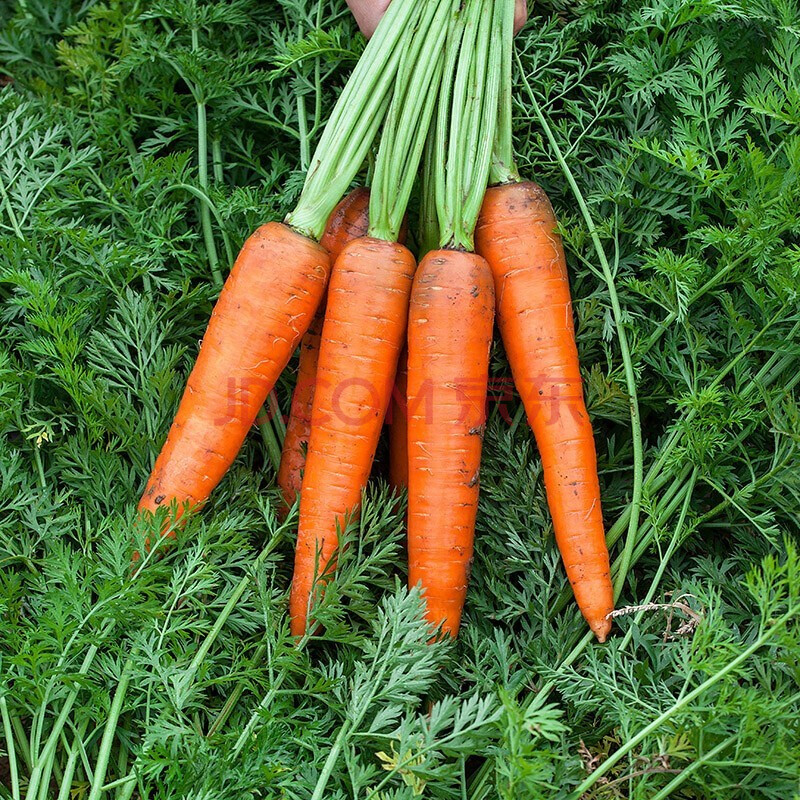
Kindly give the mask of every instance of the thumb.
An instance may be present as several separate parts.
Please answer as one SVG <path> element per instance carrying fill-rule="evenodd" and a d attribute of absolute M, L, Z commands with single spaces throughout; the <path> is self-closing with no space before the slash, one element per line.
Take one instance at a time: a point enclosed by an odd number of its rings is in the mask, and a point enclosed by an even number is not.
<path fill-rule="evenodd" d="M 381 18 L 388 7 L 390 0 L 346 0 L 348 5 L 362 33 L 368 38 L 373 34 Z M 527 20 L 528 13 L 526 0 L 516 0 L 514 26 L 515 33 L 519 32 Z"/>
<path fill-rule="evenodd" d="M 373 34 L 381 18 L 388 7 L 390 0 L 347 0 L 347 4 L 351 11 L 362 33 L 368 38 Z"/>

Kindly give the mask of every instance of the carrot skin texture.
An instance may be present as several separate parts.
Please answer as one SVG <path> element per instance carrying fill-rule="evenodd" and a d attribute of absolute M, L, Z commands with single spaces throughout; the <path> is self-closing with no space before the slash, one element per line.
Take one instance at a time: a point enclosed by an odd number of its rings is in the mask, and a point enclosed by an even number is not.
<path fill-rule="evenodd" d="M 369 224 L 370 189 L 366 187 L 358 187 L 354 189 L 339 202 L 327 220 L 325 231 L 319 243 L 330 253 L 332 265 L 345 246 L 355 239 L 367 235 Z M 398 242 L 402 244 L 406 243 L 408 220 L 405 215 L 398 236 Z"/>
<path fill-rule="evenodd" d="M 300 491 L 306 456 L 306 450 L 311 428 L 311 417 L 325 304 L 324 299 L 314 320 L 301 342 L 297 382 L 293 393 L 277 478 L 277 483 L 282 493 L 283 503 L 278 511 L 280 516 L 284 517 L 295 501 L 297 495 Z M 328 219 L 325 232 L 319 243 L 328 251 L 332 264 L 349 242 L 366 234 L 369 226 L 369 188 L 359 187 L 350 192 L 336 207 Z"/>
<path fill-rule="evenodd" d="M 342 250 L 349 242 L 366 234 L 369 226 L 369 213 L 370 191 L 367 187 L 359 187 L 353 190 L 340 201 L 328 218 L 325 231 L 319 243 L 329 252 L 332 265 Z"/>
<path fill-rule="evenodd" d="M 179 517 L 187 505 L 191 510 L 203 504 L 234 461 L 257 414 L 311 322 L 324 292 L 330 268 L 329 255 L 320 245 L 280 223 L 270 222 L 260 227 L 245 242 L 213 310 L 200 349 L 167 439 L 156 461 L 138 507 L 153 512 L 160 506 L 177 500 Z"/>
<path fill-rule="evenodd" d="M 318 552 L 318 576 L 332 566 L 330 562 L 338 544 L 337 527 L 344 529 L 360 503 L 362 489 L 366 485 L 386 412 L 389 405 L 399 354 L 404 342 L 408 315 L 408 300 L 416 262 L 410 251 L 401 245 L 365 236 L 345 246 L 332 271 L 318 365 L 317 382 L 312 411 L 312 426 L 301 493 L 299 526 L 290 602 L 291 630 L 298 637 L 305 632 Z"/>
<path fill-rule="evenodd" d="M 406 348 L 400 356 L 392 399 L 391 408 L 391 419 L 389 429 L 389 484 L 396 491 L 407 488 L 408 484 L 408 436 L 407 413 L 407 384 L 408 358 Z"/>
<path fill-rule="evenodd" d="M 543 190 L 531 181 L 488 188 L 475 233 L 476 250 L 487 259 L 495 279 L 498 325 L 517 387 L 542 460 L 546 492 L 557 543 L 580 610 L 600 642 L 604 642 L 611 628 L 609 614 L 614 608 L 608 553 L 605 541 L 593 430 L 584 402 L 574 330 L 570 292 L 565 257 L 552 206 Z"/>
<path fill-rule="evenodd" d="M 421 262 L 414 280 L 409 317 L 408 350 L 408 524 L 409 586 L 422 585 L 429 622 L 451 636 L 458 634 L 471 566 L 479 491 L 479 475 L 494 314 L 494 286 L 490 269 L 481 256 L 453 250 L 430 251 Z"/>

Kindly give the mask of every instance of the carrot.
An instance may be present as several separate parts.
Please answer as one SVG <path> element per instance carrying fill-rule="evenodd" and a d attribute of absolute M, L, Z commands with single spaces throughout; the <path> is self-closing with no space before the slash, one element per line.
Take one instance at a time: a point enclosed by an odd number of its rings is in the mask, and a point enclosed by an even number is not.
<path fill-rule="evenodd" d="M 325 231 L 319 242 L 327 250 L 333 263 L 347 244 L 355 239 L 365 235 L 369 225 L 369 204 L 370 192 L 367 187 L 358 187 L 346 195 L 337 205 L 331 213 L 326 223 Z"/>
<path fill-rule="evenodd" d="M 408 436 L 407 413 L 407 350 L 403 349 L 399 361 L 391 405 L 391 420 L 389 428 L 389 484 L 396 491 L 407 488 L 408 484 Z"/>
<path fill-rule="evenodd" d="M 311 428 L 311 410 L 313 402 L 321 337 L 324 320 L 324 311 L 320 309 L 300 344 L 300 349 L 297 378 L 292 397 L 276 482 L 282 493 L 282 504 L 278 510 L 279 517 L 283 520 L 293 504 L 300 489 L 305 461 L 305 452 Z"/>
<path fill-rule="evenodd" d="M 324 300 L 314 320 L 301 342 L 297 381 L 293 395 L 282 449 L 277 481 L 283 497 L 283 505 L 278 511 L 283 517 L 295 501 L 297 494 L 300 490 L 305 459 L 305 454 L 311 427 L 311 414 L 317 370 L 320 342 L 324 318 Z M 350 192 L 336 207 L 329 217 L 320 244 L 329 252 L 332 264 L 347 243 L 367 233 L 368 226 L 369 188 L 359 187 Z"/>
<path fill-rule="evenodd" d="M 300 491 L 308 441 L 311 428 L 311 416 L 325 305 L 324 300 L 311 326 L 301 342 L 297 382 L 293 394 L 277 478 L 277 482 L 282 494 L 283 503 L 279 511 L 279 516 L 285 516 Z M 336 207 L 329 218 L 320 244 L 327 249 L 333 262 L 347 243 L 366 234 L 369 226 L 369 188 L 359 187 L 350 192 Z M 399 233 L 398 242 L 405 243 L 407 224 L 405 218 Z"/>
<path fill-rule="evenodd" d="M 556 538 L 574 594 L 586 621 L 602 643 L 612 628 L 608 616 L 614 606 L 608 554 L 605 540 L 593 432 L 584 401 L 574 332 L 570 292 L 563 248 L 550 202 L 541 188 L 529 181 L 493 187 L 487 191 L 476 231 L 477 250 L 485 256 L 492 269 L 496 286 L 498 323 L 516 385 L 520 393 L 541 455 L 547 496 Z"/>
<path fill-rule="evenodd" d="M 258 412 L 312 320 L 323 295 L 330 267 L 328 253 L 318 244 L 280 223 L 271 222 L 259 228 L 244 244 L 216 304 L 168 437 L 155 463 L 138 508 L 153 511 L 164 504 L 178 503 L 178 516 L 204 502 L 232 464 Z"/>
<path fill-rule="evenodd" d="M 396 491 L 408 488 L 409 461 L 408 448 L 408 393 L 407 389 L 408 369 L 408 353 L 405 347 L 400 356 L 391 409 L 391 423 L 389 431 L 389 486 Z M 421 190 L 417 237 L 419 255 L 424 256 L 430 251 L 438 249 L 439 235 L 438 220 L 436 214 L 434 179 L 435 171 L 435 127 L 432 127 L 426 140 L 421 177 Z"/>
<path fill-rule="evenodd" d="M 438 235 L 439 248 L 427 253 L 420 264 L 412 287 L 408 340 L 408 529 L 409 585 L 423 588 L 427 620 L 445 635 L 458 635 L 472 561 L 479 492 L 479 475 L 494 314 L 494 287 L 487 261 L 473 253 L 473 232 L 488 177 L 499 77 L 492 65 L 498 55 L 497 10 L 479 0 L 466 0 L 461 20 L 448 43 L 434 146 L 427 151 L 434 165 L 426 165 L 426 174 L 434 176 L 437 223 L 425 222 L 427 241 Z"/>
<path fill-rule="evenodd" d="M 579 609 L 600 642 L 604 642 L 611 628 L 610 614 L 614 601 L 602 515 L 594 438 L 583 395 L 573 324 L 571 300 L 564 251 L 551 204 L 542 189 L 532 182 L 521 182 L 514 159 L 512 136 L 511 76 L 512 72 L 513 2 L 505 0 L 505 14 L 502 21 L 502 81 L 491 173 L 492 187 L 486 192 L 475 233 L 476 248 L 488 261 L 495 279 L 498 325 L 518 391 L 521 396 L 542 459 L 545 487 L 556 539 Z"/>
<path fill-rule="evenodd" d="M 428 620 L 453 636 L 458 632 L 473 555 L 473 543 L 479 491 L 479 475 L 494 309 L 494 290 L 491 273 L 483 257 L 455 250 L 436 250 L 426 255 L 419 267 L 412 291 L 408 341 L 408 498 L 409 584 L 424 586 Z"/>
<path fill-rule="evenodd" d="M 394 384 L 399 354 L 405 340 L 409 298 L 416 262 L 410 251 L 397 241 L 415 179 L 442 74 L 440 53 L 457 1 L 418 3 L 419 16 L 414 27 L 408 29 L 408 44 L 399 63 L 395 90 L 383 129 L 370 196 L 370 233 L 346 246 L 333 266 L 320 352 L 306 465 L 301 490 L 300 517 L 290 604 L 292 634 L 304 635 L 316 585 L 334 566 L 333 557 L 338 545 L 338 533 L 358 511 L 361 493 L 367 481 Z"/>
<path fill-rule="evenodd" d="M 330 560 L 338 544 L 337 528 L 343 530 L 359 503 L 362 489 L 366 484 L 390 398 L 399 353 L 402 347 L 407 323 L 408 301 L 415 264 L 414 256 L 403 245 L 365 236 L 346 246 L 337 260 L 331 277 L 312 414 L 312 424 L 301 494 L 299 529 L 290 604 L 292 634 L 303 635 L 314 579 L 331 566 Z"/>

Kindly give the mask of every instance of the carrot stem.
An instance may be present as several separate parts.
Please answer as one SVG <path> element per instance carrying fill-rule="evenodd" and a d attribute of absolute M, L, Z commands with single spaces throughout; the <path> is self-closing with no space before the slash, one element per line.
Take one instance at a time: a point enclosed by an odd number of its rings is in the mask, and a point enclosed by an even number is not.
<path fill-rule="evenodd" d="M 487 12 L 481 15 L 476 33 L 476 43 L 474 56 L 469 62 L 469 71 L 465 109 L 466 124 L 463 137 L 458 144 L 461 154 L 459 166 L 462 170 L 461 186 L 467 187 L 471 185 L 470 180 L 475 167 L 475 157 L 479 147 L 479 138 L 482 132 L 479 125 L 468 125 L 470 121 L 480 114 L 486 89 L 488 50 L 487 44 L 491 22 L 491 14 Z M 492 118 L 496 118 L 496 110 Z"/>
<path fill-rule="evenodd" d="M 425 149 L 421 179 L 421 192 L 418 237 L 419 254 L 420 258 L 430 251 L 438 247 L 439 235 L 439 229 L 436 208 L 435 182 L 436 166 L 435 158 L 436 152 L 436 128 L 434 124 L 429 131 Z"/>
<path fill-rule="evenodd" d="M 455 25 L 450 28 L 445 52 L 444 77 L 440 92 L 435 128 L 434 162 L 435 166 L 434 182 L 436 211 L 438 219 L 440 242 L 445 241 L 454 228 L 456 194 L 448 181 L 447 158 L 448 140 L 450 129 L 451 106 L 453 91 L 452 78 L 455 71 L 465 27 L 465 16 L 463 10 L 457 16 Z"/>
<path fill-rule="evenodd" d="M 693 496 L 694 488 L 697 478 L 698 470 L 696 466 L 691 475 L 678 519 L 675 526 L 667 549 L 660 562 L 647 593 L 641 603 L 643 607 L 648 605 L 652 602 L 667 566 L 682 539 L 684 526 Z M 632 638 L 635 629 L 640 623 L 645 612 L 642 608 L 636 615 L 633 622 L 628 629 L 620 646 L 620 651 L 625 650 Z"/>
<path fill-rule="evenodd" d="M 466 244 L 472 249 L 474 231 L 488 183 L 493 145 L 496 130 L 501 74 L 503 3 L 493 3 L 493 14 L 485 12 L 482 17 L 479 53 L 483 54 L 476 63 L 478 71 L 484 70 L 486 75 L 482 93 L 472 106 L 468 121 L 471 130 L 479 132 L 476 149 L 472 150 L 472 141 L 462 164 L 475 166 L 466 169 L 462 186 L 462 195 L 465 199 L 462 214 L 462 229 L 466 237 Z"/>
<path fill-rule="evenodd" d="M 275 472 L 279 469 L 281 453 L 281 446 L 274 429 L 269 419 L 265 418 L 257 421 L 257 423 L 267 454 Z M 268 412 L 266 406 L 262 406 L 260 414 L 266 417 Z"/>
<path fill-rule="evenodd" d="M 512 64 L 515 4 L 514 0 L 502 0 L 502 27 L 499 102 L 496 132 L 494 140 L 490 173 L 490 183 L 495 184 L 519 182 L 520 178 L 514 157 L 512 133 L 513 128 L 512 109 Z"/>
<path fill-rule="evenodd" d="M 465 120 L 468 108 L 468 91 L 471 67 L 476 53 L 477 29 L 481 7 L 479 0 L 474 0 L 466 6 L 464 31 L 460 46 L 459 58 L 454 80 L 448 147 L 447 178 L 452 199 L 453 219 L 449 230 L 442 226 L 442 239 L 447 236 L 447 242 L 442 245 L 458 249 L 473 250 L 465 240 L 462 228 L 463 196 L 461 192 L 463 184 L 464 167 L 463 160 L 464 131 L 472 120 Z"/>
<path fill-rule="evenodd" d="M 198 134 L 198 179 L 204 194 L 208 195 L 208 148 L 207 125 L 207 110 L 205 100 L 198 96 L 196 102 Z M 201 222 L 208 259 L 214 281 L 217 287 L 221 287 L 223 282 L 211 221 L 210 211 L 206 203 L 201 201 L 200 206 Z M 192 44 L 192 51 L 196 51 L 199 46 L 199 30 L 195 27 L 191 30 Z"/>
<path fill-rule="evenodd" d="M 395 83 L 395 89 L 381 139 L 371 191 L 369 236 L 390 241 L 397 241 L 418 169 L 434 109 L 442 74 L 443 62 L 441 54 L 454 8 L 452 0 L 443 3 L 428 1 L 424 6 L 415 30 L 410 31 L 410 42 L 403 56 Z M 432 57 L 422 57 L 422 53 L 433 53 Z M 418 102 L 420 97 L 426 98 L 423 103 Z"/>
<path fill-rule="evenodd" d="M 321 237 L 328 217 L 349 186 L 364 161 L 389 106 L 390 95 L 409 34 L 420 14 L 419 5 L 415 0 L 395 0 L 389 7 L 338 99 L 314 154 L 298 204 L 287 216 L 285 222 L 300 233 L 316 240 Z"/>
<path fill-rule="evenodd" d="M 95 770 L 91 780 L 91 788 L 88 800 L 99 800 L 105 780 L 105 776 L 115 737 L 120 715 L 122 710 L 126 692 L 130 681 L 133 667 L 133 655 L 131 655 L 126 662 L 121 676 L 114 694 L 109 714 L 104 730 L 97 758 Z"/>
<path fill-rule="evenodd" d="M 451 93 L 448 79 L 444 80 L 438 108 L 436 132 L 436 201 L 440 232 L 440 247 L 473 252 L 473 233 L 488 180 L 492 145 L 494 139 L 499 94 L 501 50 L 499 35 L 493 35 L 502 21 L 503 7 L 494 3 L 491 11 L 479 0 L 468 0 L 448 42 L 444 70 L 446 76 L 454 75 Z"/>
<path fill-rule="evenodd" d="M 19 800 L 20 796 L 20 790 L 15 745 L 10 716 L 8 713 L 7 701 L 4 695 L 0 699 L 0 718 L 2 718 L 3 728 L 6 741 L 6 747 L 9 775 L 13 800 Z"/>

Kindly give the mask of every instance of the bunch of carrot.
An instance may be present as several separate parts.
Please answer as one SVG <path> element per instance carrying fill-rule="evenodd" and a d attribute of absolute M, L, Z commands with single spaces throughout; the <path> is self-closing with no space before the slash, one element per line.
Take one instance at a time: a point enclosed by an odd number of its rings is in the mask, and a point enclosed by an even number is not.
<path fill-rule="evenodd" d="M 142 511 L 170 510 L 156 522 L 166 534 L 183 513 L 199 509 L 230 467 L 269 392 L 299 346 L 299 366 L 277 478 L 286 512 L 299 499 L 299 522 L 290 605 L 292 633 L 305 634 L 317 598 L 335 564 L 340 532 L 357 513 L 385 419 L 392 403 L 390 480 L 408 491 L 409 583 L 423 587 L 429 622 L 439 633 L 458 633 L 473 553 L 490 352 L 495 318 L 541 457 L 555 535 L 579 607 L 600 642 L 607 638 L 614 601 L 604 534 L 593 435 L 583 399 L 564 254 L 550 202 L 538 185 L 520 180 L 514 164 L 511 137 L 511 65 L 514 0 L 394 0 L 342 93 L 317 147 L 298 206 L 283 223 L 266 223 L 246 241 L 219 297 L 169 435 L 158 457 L 140 503 Z M 419 263 L 404 242 L 406 209 L 415 184 L 421 193 Z M 360 187 L 341 200 L 381 131 L 370 191 Z"/>

